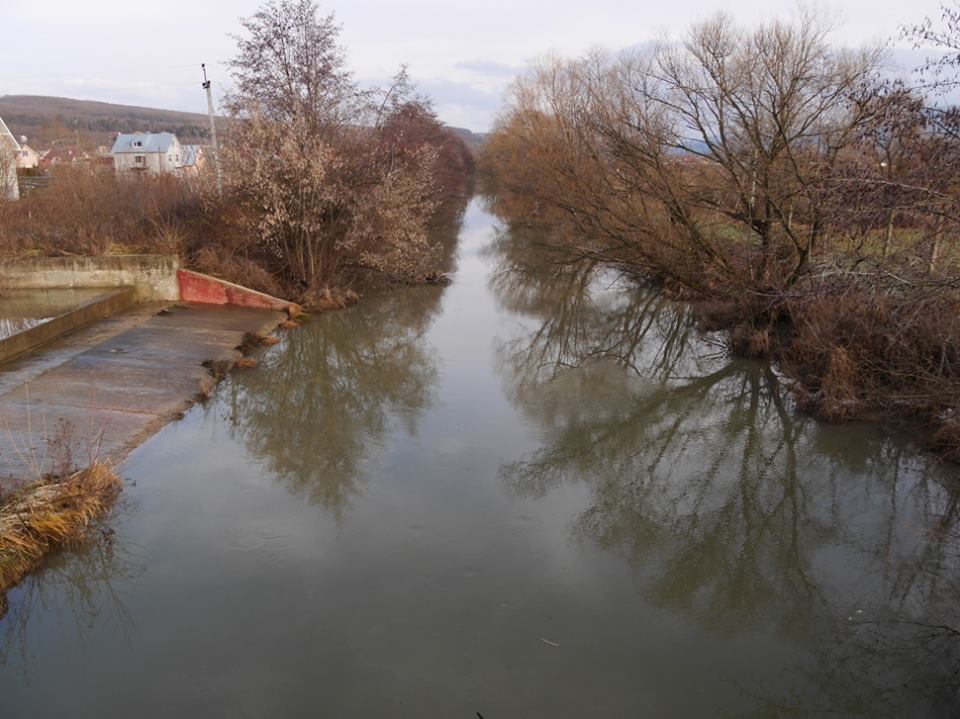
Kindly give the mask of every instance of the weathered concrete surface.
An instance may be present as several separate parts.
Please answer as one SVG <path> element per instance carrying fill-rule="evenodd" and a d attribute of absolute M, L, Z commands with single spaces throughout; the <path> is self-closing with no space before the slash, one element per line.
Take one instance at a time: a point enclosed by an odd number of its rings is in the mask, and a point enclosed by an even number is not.
<path fill-rule="evenodd" d="M 108 290 L 62 313 L 43 323 L 7 337 L 0 338 L 0 364 L 93 322 L 100 320 L 130 307 L 136 302 L 136 291 L 131 287 Z"/>
<path fill-rule="evenodd" d="M 231 305 L 283 311 L 293 316 L 299 312 L 298 306 L 285 300 L 208 275 L 188 270 L 180 269 L 178 273 L 181 301 L 225 305 Z"/>
<path fill-rule="evenodd" d="M 32 457 L 47 455 L 47 439 L 54 437 L 61 419 L 69 423 L 82 451 L 100 437 L 102 455 L 116 460 L 194 403 L 208 370 L 202 364 L 208 360 L 232 363 L 241 356 L 237 349 L 247 333 L 268 333 L 286 317 L 284 312 L 251 308 L 180 303 L 163 310 L 155 304 L 142 305 L 57 341 L 0 368 L 0 486 L 10 486 L 18 479 L 30 478 Z"/>
<path fill-rule="evenodd" d="M 25 259 L 0 267 L 3 284 L 11 289 L 67 287 L 80 288 L 110 288 L 130 286 L 135 287 L 139 301 L 159 300 L 174 301 L 179 299 L 179 285 L 176 273 L 180 266 L 179 258 L 174 255 L 117 255 L 92 257 L 84 256 Z"/>

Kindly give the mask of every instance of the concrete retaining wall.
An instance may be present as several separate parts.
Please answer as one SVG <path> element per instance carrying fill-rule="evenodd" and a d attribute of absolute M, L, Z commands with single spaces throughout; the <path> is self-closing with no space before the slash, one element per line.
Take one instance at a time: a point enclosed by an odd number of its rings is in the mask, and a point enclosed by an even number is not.
<path fill-rule="evenodd" d="M 113 256 L 41 258 L 18 261 L 12 264 L 0 267 L 0 276 L 4 285 L 12 289 L 27 288 L 77 288 L 132 287 L 136 289 L 136 299 L 140 301 L 156 300 L 175 301 L 181 298 L 177 273 L 180 265 L 179 258 L 173 255 L 117 255 Z"/>
<path fill-rule="evenodd" d="M 296 304 L 208 275 L 181 269 L 178 273 L 181 300 L 185 302 L 240 306 L 254 308 L 284 311 L 291 316 L 298 314 L 301 310 Z"/>
<path fill-rule="evenodd" d="M 83 326 L 114 314 L 131 306 L 137 301 L 137 293 L 133 287 L 126 287 L 106 292 L 44 323 L 0 340 L 0 364 Z"/>

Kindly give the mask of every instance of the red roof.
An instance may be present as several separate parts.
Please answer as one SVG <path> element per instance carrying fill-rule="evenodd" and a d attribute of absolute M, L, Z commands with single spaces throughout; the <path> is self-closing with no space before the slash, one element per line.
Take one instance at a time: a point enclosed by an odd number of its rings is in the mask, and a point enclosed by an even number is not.
<path fill-rule="evenodd" d="M 48 151 L 40 160 L 40 167 L 45 169 L 51 165 L 58 164 L 66 164 L 87 159 L 85 153 L 74 148 L 56 148 Z"/>

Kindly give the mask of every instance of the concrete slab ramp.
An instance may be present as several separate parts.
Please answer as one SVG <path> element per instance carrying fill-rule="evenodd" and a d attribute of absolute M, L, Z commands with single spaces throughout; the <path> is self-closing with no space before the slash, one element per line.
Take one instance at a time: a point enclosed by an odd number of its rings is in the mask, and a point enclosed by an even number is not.
<path fill-rule="evenodd" d="M 204 376 L 209 374 L 203 362 L 218 361 L 229 367 L 242 355 L 238 350 L 246 334 L 269 334 L 286 316 L 286 312 L 272 309 L 183 303 L 171 306 L 141 305 L 106 321 L 116 330 L 112 332 L 99 326 L 63 338 L 33 354 L 0 366 L 0 486 L 10 486 L 18 480 L 31 479 L 33 458 L 48 455 L 48 441 L 56 435 L 59 424 L 67 423 L 80 449 L 102 436 L 102 454 L 116 460 L 190 406 L 197 398 Z"/>
<path fill-rule="evenodd" d="M 39 347 L 61 336 L 133 306 L 136 301 L 136 290 L 132 287 L 124 287 L 116 289 L 109 289 L 77 306 L 61 313 L 51 319 L 33 327 L 0 339 L 0 364 Z"/>

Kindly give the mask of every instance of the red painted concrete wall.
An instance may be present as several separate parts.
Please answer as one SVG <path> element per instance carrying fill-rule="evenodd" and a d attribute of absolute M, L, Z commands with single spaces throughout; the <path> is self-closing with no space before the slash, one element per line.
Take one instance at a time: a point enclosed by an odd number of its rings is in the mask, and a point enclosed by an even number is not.
<path fill-rule="evenodd" d="M 181 301 L 222 305 L 231 305 L 285 311 L 293 315 L 298 309 L 296 304 L 207 275 L 187 270 L 179 269 L 178 274 Z"/>

